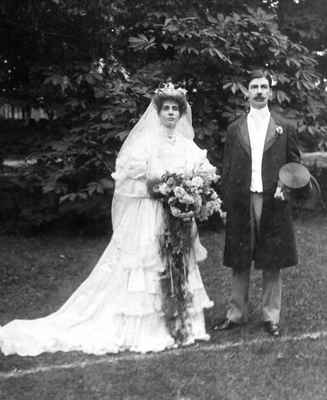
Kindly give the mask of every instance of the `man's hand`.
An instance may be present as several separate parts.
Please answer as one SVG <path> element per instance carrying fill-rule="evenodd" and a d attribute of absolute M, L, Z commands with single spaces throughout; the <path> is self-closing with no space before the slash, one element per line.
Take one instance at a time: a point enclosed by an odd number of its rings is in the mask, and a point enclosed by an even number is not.
<path fill-rule="evenodd" d="M 278 185 L 274 194 L 274 198 L 281 201 L 287 201 L 288 199 L 288 191 L 285 187 L 279 186 Z"/>

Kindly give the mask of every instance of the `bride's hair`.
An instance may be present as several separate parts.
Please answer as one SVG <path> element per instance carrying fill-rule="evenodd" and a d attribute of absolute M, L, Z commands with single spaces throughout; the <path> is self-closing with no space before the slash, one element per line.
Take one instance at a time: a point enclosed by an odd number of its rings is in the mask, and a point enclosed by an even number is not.
<path fill-rule="evenodd" d="M 159 114 L 161 110 L 165 101 L 172 101 L 178 104 L 179 111 L 181 116 L 186 113 L 187 108 L 187 104 L 185 96 L 178 95 L 174 95 L 158 94 L 156 93 L 153 98 L 153 101 Z"/>
<path fill-rule="evenodd" d="M 160 87 L 156 89 L 153 97 L 153 101 L 159 114 L 165 101 L 173 101 L 177 103 L 179 108 L 180 116 L 186 113 L 187 109 L 186 90 L 180 87 L 176 89 L 172 82 L 167 82 Z"/>

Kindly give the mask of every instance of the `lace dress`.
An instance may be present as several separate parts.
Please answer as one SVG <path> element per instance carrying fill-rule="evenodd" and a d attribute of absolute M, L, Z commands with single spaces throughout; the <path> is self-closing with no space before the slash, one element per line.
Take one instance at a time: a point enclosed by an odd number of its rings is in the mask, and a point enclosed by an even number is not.
<path fill-rule="evenodd" d="M 110 242 L 89 276 L 62 306 L 58 311 L 43 318 L 30 320 L 15 320 L 0 328 L 0 346 L 3 353 L 34 356 L 43 352 L 70 351 L 81 351 L 94 354 L 115 353 L 126 350 L 138 352 L 160 351 L 175 345 L 167 329 L 162 311 L 162 302 L 159 275 L 163 270 L 164 266 L 159 255 L 158 236 L 163 229 L 163 210 L 160 202 L 149 198 L 146 187 L 146 178 L 150 176 L 159 176 L 166 171 L 176 172 L 189 171 L 196 168 L 212 168 L 206 157 L 206 152 L 201 150 L 190 140 L 178 136 L 175 141 L 170 142 L 167 138 L 163 138 L 161 144 L 155 152 L 151 149 L 138 149 L 133 156 L 117 165 L 116 171 L 113 175 L 116 181 L 116 188 L 113 203 L 113 234 Z M 189 289 L 193 296 L 193 302 L 190 308 L 192 332 L 192 340 L 209 340 L 205 326 L 203 309 L 212 306 L 203 285 L 197 263 L 206 257 L 206 252 L 196 237 L 190 257 Z"/>

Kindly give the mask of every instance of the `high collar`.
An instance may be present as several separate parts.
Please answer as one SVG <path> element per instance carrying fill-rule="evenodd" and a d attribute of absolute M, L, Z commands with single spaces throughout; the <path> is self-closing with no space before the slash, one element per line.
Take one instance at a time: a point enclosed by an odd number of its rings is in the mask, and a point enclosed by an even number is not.
<path fill-rule="evenodd" d="M 174 128 L 175 129 L 168 129 L 165 127 L 161 125 L 159 130 L 159 134 L 161 138 L 161 139 L 164 143 L 168 143 L 172 145 L 176 143 L 177 137 L 178 139 L 179 134 L 178 130 Z"/>
<path fill-rule="evenodd" d="M 253 118 L 268 119 L 270 116 L 270 112 L 268 107 L 266 104 L 266 106 L 260 109 L 255 109 L 257 108 L 250 107 L 250 110 L 248 115 Z"/>

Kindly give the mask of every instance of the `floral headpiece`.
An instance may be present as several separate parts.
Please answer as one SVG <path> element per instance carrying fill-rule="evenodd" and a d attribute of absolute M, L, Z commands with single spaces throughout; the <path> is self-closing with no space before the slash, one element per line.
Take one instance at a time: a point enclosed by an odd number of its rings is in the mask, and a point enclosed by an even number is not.
<path fill-rule="evenodd" d="M 175 88 L 174 84 L 170 82 L 166 83 L 165 83 L 160 87 L 155 90 L 155 94 L 158 96 L 165 96 L 180 97 L 185 98 L 186 96 L 187 90 L 181 87 Z"/>

